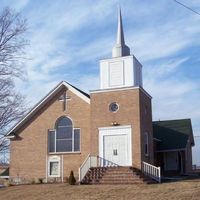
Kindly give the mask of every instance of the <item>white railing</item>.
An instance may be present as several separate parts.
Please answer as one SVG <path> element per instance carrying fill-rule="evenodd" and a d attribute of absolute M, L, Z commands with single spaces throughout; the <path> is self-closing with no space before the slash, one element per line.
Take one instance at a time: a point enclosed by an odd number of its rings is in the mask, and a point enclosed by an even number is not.
<path fill-rule="evenodd" d="M 149 176 L 153 179 L 160 183 L 161 183 L 161 168 L 159 167 L 157 167 L 148 163 L 144 162 L 142 162 L 142 171 L 145 175 Z"/>
<path fill-rule="evenodd" d="M 0 176 L 0 179 L 9 179 L 9 176 Z"/>
<path fill-rule="evenodd" d="M 79 169 L 79 182 L 81 182 L 90 168 L 93 167 L 115 167 L 120 166 L 116 164 L 111 161 L 109 161 L 105 159 L 98 156 L 94 156 L 89 154 Z"/>

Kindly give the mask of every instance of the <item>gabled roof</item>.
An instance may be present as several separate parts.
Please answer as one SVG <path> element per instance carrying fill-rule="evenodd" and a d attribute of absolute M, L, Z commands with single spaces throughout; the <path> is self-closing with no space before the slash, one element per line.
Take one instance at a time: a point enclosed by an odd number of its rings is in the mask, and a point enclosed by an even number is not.
<path fill-rule="evenodd" d="M 90 96 L 86 93 L 72 85 L 67 82 L 63 81 L 62 81 L 43 98 L 24 116 L 21 120 L 12 127 L 6 135 L 9 137 L 9 136 L 13 137 L 15 135 L 14 133 L 28 121 L 33 115 L 49 101 L 52 97 L 64 87 L 68 89 L 75 94 L 85 101 L 86 103 L 90 104 Z"/>
<path fill-rule="evenodd" d="M 191 144 L 194 145 L 193 133 L 190 119 L 180 119 L 176 120 L 158 121 L 154 121 L 153 124 L 153 134 L 155 139 L 160 140 L 158 143 L 158 151 L 177 149 L 185 149 L 189 138 L 190 140 L 191 138 Z"/>

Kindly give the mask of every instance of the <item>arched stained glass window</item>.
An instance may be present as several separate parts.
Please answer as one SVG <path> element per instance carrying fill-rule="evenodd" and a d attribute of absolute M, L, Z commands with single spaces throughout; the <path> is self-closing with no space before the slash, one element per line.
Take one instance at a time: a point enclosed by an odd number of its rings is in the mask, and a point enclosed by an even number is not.
<path fill-rule="evenodd" d="M 48 135 L 49 141 L 49 152 L 75 152 L 80 151 L 80 129 L 78 128 L 74 128 L 73 125 L 72 121 L 70 118 L 66 117 L 60 117 L 57 121 L 55 125 L 55 129 L 53 130 L 49 130 L 49 137 Z"/>

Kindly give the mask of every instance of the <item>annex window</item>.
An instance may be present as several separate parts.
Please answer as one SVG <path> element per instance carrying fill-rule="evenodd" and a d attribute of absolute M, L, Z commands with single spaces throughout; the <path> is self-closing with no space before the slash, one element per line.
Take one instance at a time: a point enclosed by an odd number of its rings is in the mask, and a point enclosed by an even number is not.
<path fill-rule="evenodd" d="M 145 132 L 145 156 L 148 156 L 149 154 L 149 137 L 148 132 Z"/>
<path fill-rule="evenodd" d="M 49 130 L 48 136 L 49 142 L 49 152 L 53 153 L 54 152 L 75 152 L 80 151 L 80 129 L 73 128 L 73 124 L 70 118 L 66 117 L 62 117 L 58 119 L 56 123 L 55 130 Z"/>

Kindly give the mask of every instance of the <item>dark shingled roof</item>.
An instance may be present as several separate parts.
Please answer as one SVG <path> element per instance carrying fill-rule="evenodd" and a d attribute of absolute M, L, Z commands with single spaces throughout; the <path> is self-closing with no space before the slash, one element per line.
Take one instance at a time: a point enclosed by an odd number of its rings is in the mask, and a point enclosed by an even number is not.
<path fill-rule="evenodd" d="M 90 98 L 90 95 L 76 87 L 72 85 L 68 82 L 67 83 L 75 89 L 77 90 L 87 97 Z"/>
<path fill-rule="evenodd" d="M 156 121 L 153 122 L 153 132 L 154 138 L 155 138 L 161 141 L 158 144 L 158 151 L 174 149 L 179 149 L 186 148 L 187 142 L 190 135 L 192 138 L 192 145 L 194 145 L 192 128 L 190 119 L 180 119 L 178 120 Z"/>

